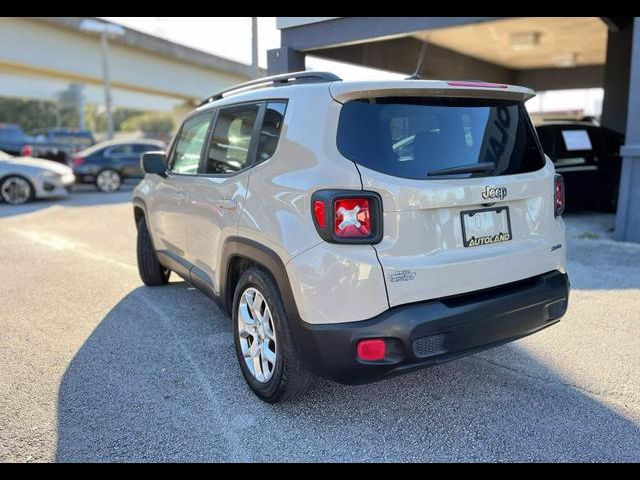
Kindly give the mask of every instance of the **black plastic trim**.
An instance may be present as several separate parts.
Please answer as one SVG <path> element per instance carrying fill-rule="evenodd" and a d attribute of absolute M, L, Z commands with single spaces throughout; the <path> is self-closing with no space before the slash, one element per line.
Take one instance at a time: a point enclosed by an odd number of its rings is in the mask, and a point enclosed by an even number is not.
<path fill-rule="evenodd" d="M 446 298 L 396 306 L 368 320 L 334 324 L 313 324 L 299 322 L 296 337 L 306 363 L 317 375 L 348 384 L 368 383 L 392 375 L 445 362 L 524 337 L 556 323 L 566 311 L 569 294 L 569 284 L 567 275 L 558 271 L 553 271 L 538 276 L 490 289 L 456 296 L 453 302 Z M 388 353 L 384 360 L 364 363 L 356 358 L 356 343 L 365 338 L 385 338 Z M 414 341 L 435 336 L 441 341 L 441 348 L 427 356 L 414 352 Z"/>

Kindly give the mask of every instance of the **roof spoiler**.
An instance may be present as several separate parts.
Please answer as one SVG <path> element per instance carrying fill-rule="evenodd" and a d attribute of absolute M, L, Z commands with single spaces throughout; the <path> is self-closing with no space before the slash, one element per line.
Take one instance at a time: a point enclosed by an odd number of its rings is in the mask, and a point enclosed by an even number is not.
<path fill-rule="evenodd" d="M 535 92 L 529 88 L 517 86 L 477 81 L 451 81 L 429 80 L 394 80 L 392 81 L 362 82 L 345 82 L 335 83 L 330 86 L 331 95 L 337 101 L 343 103 L 351 100 L 367 98 L 402 96 L 419 96 L 499 99 L 525 101 L 535 96 Z"/>

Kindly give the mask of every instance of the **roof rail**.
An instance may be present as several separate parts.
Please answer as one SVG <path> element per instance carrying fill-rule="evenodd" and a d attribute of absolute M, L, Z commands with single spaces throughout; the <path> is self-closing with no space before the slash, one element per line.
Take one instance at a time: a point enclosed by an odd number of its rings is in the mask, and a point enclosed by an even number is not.
<path fill-rule="evenodd" d="M 331 72 L 313 71 L 300 71 L 295 72 L 265 77 L 260 78 L 243 83 L 234 86 L 218 92 L 202 101 L 199 106 L 205 105 L 213 101 L 221 99 L 228 94 L 239 90 L 252 89 L 251 87 L 266 86 L 270 84 L 274 86 L 283 85 L 288 85 L 298 83 L 326 82 L 341 81 L 342 79 Z"/>

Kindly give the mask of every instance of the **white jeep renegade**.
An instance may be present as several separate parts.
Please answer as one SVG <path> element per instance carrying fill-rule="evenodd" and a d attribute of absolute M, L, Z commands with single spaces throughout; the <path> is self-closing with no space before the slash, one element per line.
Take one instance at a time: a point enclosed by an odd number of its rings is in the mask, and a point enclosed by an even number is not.
<path fill-rule="evenodd" d="M 166 285 L 171 271 L 201 289 L 232 315 L 236 349 L 241 371 L 253 391 L 265 401 L 276 402 L 302 395 L 317 375 L 350 384 L 362 383 L 454 359 L 534 333 L 558 321 L 567 309 L 569 284 L 565 269 L 562 180 L 543 152 L 523 104 L 534 93 L 526 88 L 478 82 L 404 80 L 396 81 L 346 82 L 327 72 L 298 72 L 245 83 L 209 98 L 186 119 L 167 152 L 150 152 L 141 157 L 146 176 L 135 190 L 133 202 L 138 234 L 138 262 L 141 278 L 148 286 Z"/>

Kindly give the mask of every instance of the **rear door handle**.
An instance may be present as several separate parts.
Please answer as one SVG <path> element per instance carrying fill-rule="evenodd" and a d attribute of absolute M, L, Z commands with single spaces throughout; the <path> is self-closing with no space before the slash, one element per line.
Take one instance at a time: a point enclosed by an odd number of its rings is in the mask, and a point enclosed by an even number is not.
<path fill-rule="evenodd" d="M 237 202 L 235 200 L 231 199 L 226 199 L 218 201 L 215 203 L 221 208 L 228 210 L 236 210 L 237 206 Z"/>

